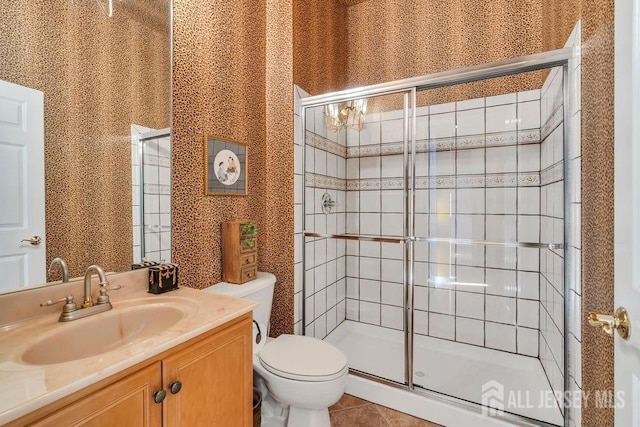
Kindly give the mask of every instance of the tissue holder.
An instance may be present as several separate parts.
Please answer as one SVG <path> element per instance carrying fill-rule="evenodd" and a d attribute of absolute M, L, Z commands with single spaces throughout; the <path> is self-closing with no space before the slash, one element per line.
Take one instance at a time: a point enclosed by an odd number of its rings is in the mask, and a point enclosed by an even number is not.
<path fill-rule="evenodd" d="M 178 268 L 176 264 L 166 263 L 161 263 L 161 264 L 149 267 L 149 292 L 155 294 L 159 294 L 178 289 Z"/>

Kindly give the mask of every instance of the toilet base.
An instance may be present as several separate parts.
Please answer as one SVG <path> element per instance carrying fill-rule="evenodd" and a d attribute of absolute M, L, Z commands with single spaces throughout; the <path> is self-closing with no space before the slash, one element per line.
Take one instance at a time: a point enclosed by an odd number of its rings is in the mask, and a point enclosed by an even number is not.
<path fill-rule="evenodd" d="M 328 408 L 320 409 L 306 409 L 293 407 L 289 407 L 289 416 L 287 424 L 287 427 L 330 427 L 330 418 Z"/>

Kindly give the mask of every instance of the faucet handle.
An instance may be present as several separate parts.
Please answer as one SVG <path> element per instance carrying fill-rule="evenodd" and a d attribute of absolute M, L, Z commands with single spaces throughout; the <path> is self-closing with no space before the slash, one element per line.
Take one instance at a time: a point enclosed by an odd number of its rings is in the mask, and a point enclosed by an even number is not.
<path fill-rule="evenodd" d="M 74 298 L 71 294 L 61 299 L 53 301 L 54 300 L 48 300 L 40 304 L 41 307 L 50 306 L 60 303 L 64 302 L 65 303 L 63 307 L 63 313 L 66 313 L 74 311 L 78 308 L 77 307 L 74 301 Z"/>
<path fill-rule="evenodd" d="M 99 291 L 99 295 L 97 299 L 97 304 L 102 304 L 109 303 L 109 295 L 108 297 L 107 291 L 111 291 L 118 290 L 124 287 L 123 285 L 117 285 L 110 287 L 108 287 L 108 283 L 107 285 L 101 285 Z"/>

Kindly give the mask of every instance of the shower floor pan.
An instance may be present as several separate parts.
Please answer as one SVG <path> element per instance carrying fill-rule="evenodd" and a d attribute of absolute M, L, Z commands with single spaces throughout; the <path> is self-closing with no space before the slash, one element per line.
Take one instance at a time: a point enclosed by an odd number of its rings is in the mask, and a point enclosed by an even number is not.
<path fill-rule="evenodd" d="M 529 357 L 441 339 L 416 335 L 414 342 L 414 384 L 422 388 L 482 405 L 483 385 L 491 381 L 498 382 L 488 386 L 494 389 L 493 402 L 503 403 L 505 411 L 555 425 L 563 425 L 563 418 L 553 396 L 553 392 L 538 358 Z M 404 332 L 347 320 L 338 326 L 325 340 L 336 346 L 346 354 L 350 368 L 371 375 L 404 384 Z"/>

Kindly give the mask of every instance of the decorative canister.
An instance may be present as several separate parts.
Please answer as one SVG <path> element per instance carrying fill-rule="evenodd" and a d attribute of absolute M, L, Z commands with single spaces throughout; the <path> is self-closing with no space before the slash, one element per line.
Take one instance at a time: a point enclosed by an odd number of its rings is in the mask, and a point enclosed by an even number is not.
<path fill-rule="evenodd" d="M 131 266 L 131 270 L 146 268 L 147 268 L 161 264 L 157 261 L 147 260 L 149 259 L 143 257 L 142 262 L 133 264 Z"/>
<path fill-rule="evenodd" d="M 149 293 L 158 294 L 178 289 L 178 268 L 176 264 L 166 263 L 164 261 L 157 265 L 149 267 Z"/>

